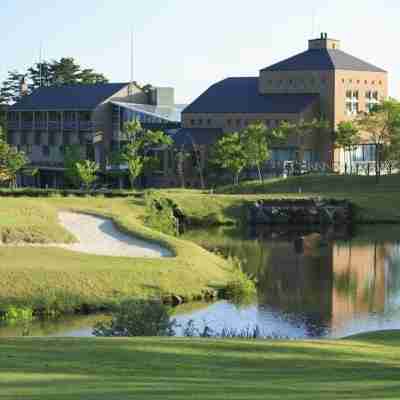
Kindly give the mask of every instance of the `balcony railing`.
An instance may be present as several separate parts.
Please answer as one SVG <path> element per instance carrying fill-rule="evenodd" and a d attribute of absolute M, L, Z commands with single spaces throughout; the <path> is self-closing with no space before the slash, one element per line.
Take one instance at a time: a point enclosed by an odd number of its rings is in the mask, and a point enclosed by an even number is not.
<path fill-rule="evenodd" d="M 61 122 L 59 121 L 48 121 L 48 128 L 51 130 L 60 130 L 61 128 Z"/>
<path fill-rule="evenodd" d="M 94 126 L 93 122 L 89 121 L 79 121 L 79 130 L 92 130 Z"/>
<path fill-rule="evenodd" d="M 36 129 L 45 130 L 47 127 L 47 121 L 43 121 L 44 120 L 40 121 L 35 121 L 34 128 Z"/>
<path fill-rule="evenodd" d="M 8 129 L 18 129 L 19 127 L 19 121 L 10 121 L 10 119 L 7 123 L 8 127 Z"/>
<path fill-rule="evenodd" d="M 21 126 L 22 129 L 27 130 L 32 130 L 34 126 L 33 121 L 22 121 Z"/>
<path fill-rule="evenodd" d="M 77 129 L 78 125 L 77 121 L 64 121 L 63 125 L 63 129 L 66 130 L 75 130 Z"/>

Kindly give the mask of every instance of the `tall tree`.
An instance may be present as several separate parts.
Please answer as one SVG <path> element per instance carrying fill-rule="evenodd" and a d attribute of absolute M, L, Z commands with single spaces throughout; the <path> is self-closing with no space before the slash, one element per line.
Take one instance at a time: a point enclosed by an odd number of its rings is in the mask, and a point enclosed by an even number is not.
<path fill-rule="evenodd" d="M 310 121 L 302 120 L 294 122 L 282 122 L 279 127 L 275 129 L 277 138 L 287 140 L 291 136 L 295 138 L 298 151 L 298 161 L 301 162 L 304 160 L 304 152 L 307 147 L 307 145 L 312 143 L 314 148 L 321 152 L 321 146 L 327 141 L 331 139 L 330 133 L 330 127 L 328 121 L 321 119 L 314 119 Z"/>
<path fill-rule="evenodd" d="M 153 164 L 154 166 L 154 156 L 149 156 L 149 150 L 158 146 L 169 146 L 172 142 L 170 138 L 161 131 L 142 130 L 143 129 L 139 121 L 131 121 L 124 124 L 123 135 L 125 142 L 121 149 L 119 159 L 127 165 L 130 183 L 132 190 L 138 176 L 143 172 L 145 168 L 150 169 Z"/>
<path fill-rule="evenodd" d="M 350 157 L 350 172 L 352 169 L 352 152 L 359 144 L 361 139 L 358 127 L 353 121 L 343 121 L 339 123 L 337 129 L 335 133 L 335 143 L 349 153 Z"/>
<path fill-rule="evenodd" d="M 65 177 L 67 181 L 70 185 L 74 187 L 78 187 L 81 180 L 80 177 L 77 166 L 77 163 L 81 161 L 81 154 L 79 145 L 69 145 L 71 146 L 66 146 L 65 151 L 64 161 L 65 173 Z"/>
<path fill-rule="evenodd" d="M 86 190 L 89 191 L 94 182 L 97 180 L 97 173 L 99 169 L 99 165 L 93 161 L 87 160 L 83 160 L 85 161 L 77 162 L 76 164 L 76 168 L 80 181 L 83 185 Z"/>
<path fill-rule="evenodd" d="M 57 61 L 53 61 L 50 66 L 50 73 L 52 77 L 52 84 L 59 86 L 65 85 L 76 84 L 79 82 L 79 78 L 80 66 L 76 64 L 74 59 L 70 57 L 64 57 Z"/>
<path fill-rule="evenodd" d="M 93 69 L 83 69 L 78 75 L 78 79 L 80 84 L 86 84 L 84 85 L 93 84 L 99 84 L 106 83 L 109 81 L 108 80 L 104 75 L 100 73 L 96 73 Z"/>
<path fill-rule="evenodd" d="M 20 151 L 15 147 L 10 146 L 7 142 L 0 138 L 0 182 L 8 182 L 11 188 L 16 188 L 17 184 L 17 177 L 18 173 L 22 172 L 23 168 L 28 164 L 28 159 L 24 152 Z"/>
<path fill-rule="evenodd" d="M 258 174 L 260 182 L 263 180 L 261 169 L 261 165 L 266 162 L 270 155 L 268 147 L 268 136 L 269 132 L 266 126 L 261 122 L 257 122 L 250 125 L 242 131 L 242 138 L 244 147 L 244 151 L 247 159 L 247 165 L 251 167 L 256 167 Z"/>
<path fill-rule="evenodd" d="M 82 69 L 80 65 L 71 57 L 64 57 L 59 60 L 43 61 L 40 63 L 36 63 L 27 69 L 26 73 L 21 73 L 18 71 L 9 71 L 7 78 L 0 87 L 0 104 L 10 104 L 19 101 L 21 96 L 20 89 L 21 81 L 23 78 L 27 79 L 29 91 L 30 92 L 42 86 L 59 86 L 73 84 L 96 84 L 108 82 L 107 78 L 102 74 L 96 72 L 92 69 Z"/>
<path fill-rule="evenodd" d="M 400 102 L 392 99 L 384 101 L 378 105 L 368 113 L 361 115 L 356 122 L 360 131 L 368 135 L 368 141 L 374 145 L 375 149 L 375 170 L 376 182 L 378 183 L 381 175 L 383 162 L 391 156 L 394 150 L 398 148 L 400 141 Z"/>
<path fill-rule="evenodd" d="M 26 74 L 20 73 L 14 69 L 13 71 L 9 71 L 6 79 L 3 83 L 0 89 L 0 97 L 4 105 L 5 104 L 9 104 L 13 103 L 17 101 L 21 98 L 21 83 L 24 78 L 26 78 Z"/>
<path fill-rule="evenodd" d="M 233 176 L 233 181 L 235 185 L 239 183 L 239 178 L 240 174 L 247 165 L 248 161 L 244 145 L 239 132 L 225 134 L 214 146 L 214 150 L 213 159 L 214 163 L 225 169 L 229 170 Z"/>
<path fill-rule="evenodd" d="M 40 87 L 52 86 L 54 84 L 52 72 L 51 67 L 51 62 L 44 61 L 40 63 L 36 63 L 28 69 L 28 75 L 30 82 L 29 87 L 31 91 Z"/>

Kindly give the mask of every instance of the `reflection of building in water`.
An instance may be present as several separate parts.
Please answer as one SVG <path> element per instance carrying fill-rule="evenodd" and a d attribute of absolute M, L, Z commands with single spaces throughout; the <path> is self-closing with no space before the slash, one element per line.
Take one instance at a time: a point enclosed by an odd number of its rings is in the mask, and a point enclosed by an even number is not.
<path fill-rule="evenodd" d="M 292 316 L 300 316 L 307 329 L 310 336 L 322 335 L 324 328 L 339 329 L 356 315 L 361 315 L 373 312 L 384 312 L 387 299 L 388 274 L 387 261 L 390 249 L 389 245 L 371 243 L 366 245 L 354 244 L 350 242 L 329 244 L 321 246 L 320 235 L 306 235 L 303 239 L 296 239 L 290 242 L 281 240 L 274 240 L 268 243 L 269 253 L 269 262 L 259 279 L 261 303 Z"/>
<path fill-rule="evenodd" d="M 347 243 L 345 244 L 336 244 L 332 246 L 333 276 L 334 281 L 332 295 L 332 317 L 331 326 L 333 330 L 339 329 L 350 319 L 355 315 L 361 315 L 373 312 L 378 313 L 384 312 L 387 295 L 387 287 L 388 275 L 386 265 L 386 261 L 390 250 L 388 245 L 373 243 L 364 245 Z"/>
<path fill-rule="evenodd" d="M 310 336 L 318 336 L 322 334 L 323 327 L 329 324 L 332 306 L 332 297 L 326 294 L 332 293 L 332 266 L 326 253 L 327 248 L 319 248 L 320 238 L 318 234 L 306 235 L 303 239 L 296 238 L 292 241 L 276 239 L 268 243 L 269 253 L 269 263 L 259 277 L 259 302 L 276 310 L 286 313 L 290 316 L 301 316 L 301 323 L 305 325 Z"/>

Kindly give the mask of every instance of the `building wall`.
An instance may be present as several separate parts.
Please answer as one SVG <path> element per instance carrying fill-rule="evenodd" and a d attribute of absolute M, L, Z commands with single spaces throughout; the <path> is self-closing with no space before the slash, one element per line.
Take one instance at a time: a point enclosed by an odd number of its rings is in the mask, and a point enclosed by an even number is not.
<path fill-rule="evenodd" d="M 388 97 L 388 77 L 386 72 L 347 71 L 343 70 L 335 70 L 334 111 L 334 126 L 336 127 L 340 122 L 354 119 L 354 116 L 347 115 L 346 110 L 346 92 L 349 90 L 359 92 L 359 112 L 366 112 L 366 99 L 365 95 L 367 91 L 377 91 L 379 95 L 379 100 L 382 101 Z"/>
<path fill-rule="evenodd" d="M 320 98 L 320 111 L 322 116 L 332 124 L 334 121 L 334 101 L 335 79 L 334 71 L 260 71 L 259 88 L 261 94 L 319 94 Z"/>

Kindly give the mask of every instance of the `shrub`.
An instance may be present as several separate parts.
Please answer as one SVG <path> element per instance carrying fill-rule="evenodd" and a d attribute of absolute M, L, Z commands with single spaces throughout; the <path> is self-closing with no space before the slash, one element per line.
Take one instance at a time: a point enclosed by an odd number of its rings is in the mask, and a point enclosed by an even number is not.
<path fill-rule="evenodd" d="M 242 303 L 254 297 L 256 293 L 256 287 L 255 280 L 244 272 L 241 267 L 240 261 L 233 259 L 232 261 L 235 267 L 234 275 L 233 279 L 228 282 L 224 289 L 224 297 L 225 297 L 239 303 Z"/>
<path fill-rule="evenodd" d="M 174 336 L 174 331 L 173 329 L 176 324 L 175 320 L 171 320 L 168 312 L 168 308 L 158 301 L 128 300 L 124 300 L 113 314 L 110 321 L 102 322 L 98 322 L 95 326 L 93 332 L 94 336 L 106 337 L 110 337 L 114 336 L 119 337 L 150 336 Z"/>
<path fill-rule="evenodd" d="M 8 307 L 7 307 L 4 313 L 3 318 L 6 322 L 11 323 L 23 321 L 32 321 L 33 319 L 33 311 L 32 309 L 27 307 L 22 307 L 10 306 Z"/>
<path fill-rule="evenodd" d="M 176 236 L 179 234 L 179 220 L 176 215 L 177 207 L 172 200 L 166 198 L 153 196 L 151 193 L 146 195 L 146 225 L 153 229 L 169 235 Z"/>

